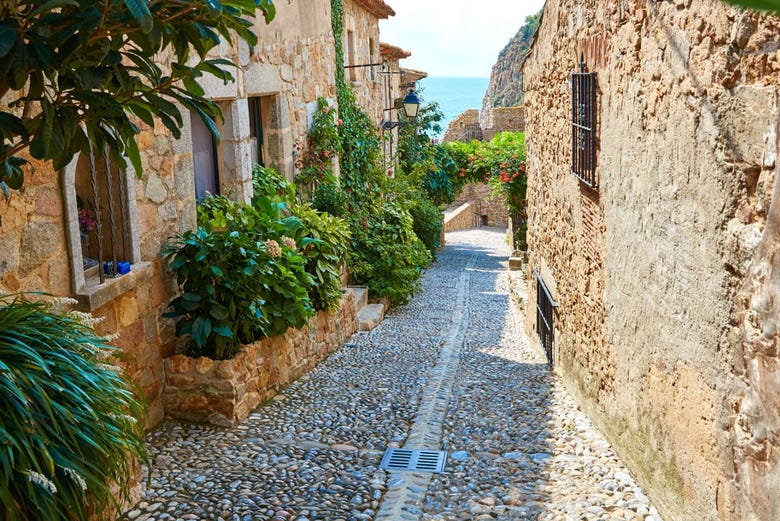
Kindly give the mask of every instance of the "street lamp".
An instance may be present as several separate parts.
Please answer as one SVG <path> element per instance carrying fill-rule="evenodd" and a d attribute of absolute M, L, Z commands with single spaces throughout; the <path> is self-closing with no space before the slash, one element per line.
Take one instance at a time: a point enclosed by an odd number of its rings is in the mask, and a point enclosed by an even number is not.
<path fill-rule="evenodd" d="M 407 117 L 413 119 L 417 117 L 419 109 L 420 104 L 420 100 L 414 90 L 410 89 L 403 101 L 403 105 L 405 113 Z"/>
<path fill-rule="evenodd" d="M 403 101 L 403 106 L 406 117 L 412 119 L 416 118 L 418 114 L 420 105 L 420 100 L 414 90 L 410 89 L 408 94 L 405 97 Z M 394 121 L 384 121 L 380 124 L 383 131 L 388 131 L 403 125 L 409 124 L 409 122 L 398 121 Z M 394 109 L 385 109 L 388 110 L 396 110 Z"/>

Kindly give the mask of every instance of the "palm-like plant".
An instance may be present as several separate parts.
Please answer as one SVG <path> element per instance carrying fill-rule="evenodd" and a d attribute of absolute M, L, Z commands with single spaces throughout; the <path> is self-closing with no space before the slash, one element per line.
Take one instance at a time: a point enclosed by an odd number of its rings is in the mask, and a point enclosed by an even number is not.
<path fill-rule="evenodd" d="M 127 496 L 129 480 L 134 473 L 132 460 L 137 457 L 145 459 L 143 429 L 137 420 L 145 413 L 144 407 L 117 367 L 110 365 L 110 359 L 118 353 L 105 339 L 97 336 L 83 318 L 76 314 L 58 315 L 46 303 L 29 301 L 22 297 L 0 297 L 0 410 L 3 416 L 0 422 L 0 518 L 10 521 L 35 519 L 58 520 L 86 519 L 91 512 L 100 512 L 111 502 L 116 502 L 110 486 L 118 485 L 121 495 Z"/>

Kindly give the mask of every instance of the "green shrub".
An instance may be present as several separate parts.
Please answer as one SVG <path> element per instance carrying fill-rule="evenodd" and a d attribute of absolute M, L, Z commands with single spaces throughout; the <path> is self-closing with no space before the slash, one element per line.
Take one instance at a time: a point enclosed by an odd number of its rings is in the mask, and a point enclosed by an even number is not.
<path fill-rule="evenodd" d="M 253 189 L 253 206 L 262 198 L 278 198 L 285 201 L 290 201 L 294 199 L 295 195 L 295 186 L 287 180 L 273 168 L 267 168 L 258 164 L 254 164 L 252 181 Z"/>
<path fill-rule="evenodd" d="M 334 182 L 322 182 L 313 188 L 312 199 L 312 205 L 318 210 L 322 212 L 326 212 L 332 215 L 339 215 L 343 211 L 346 201 L 343 193 L 338 185 Z"/>
<path fill-rule="evenodd" d="M 296 178 L 296 182 L 303 187 L 305 192 L 311 193 L 312 187 L 322 182 L 331 182 L 336 179 L 333 169 L 333 160 L 342 152 L 339 130 L 343 120 L 338 119 L 336 110 L 327 99 L 319 97 L 317 109 L 313 115 L 313 121 L 308 133 L 307 146 L 301 159 L 301 168 Z"/>
<path fill-rule="evenodd" d="M 404 304 L 420 287 L 418 280 L 424 268 L 430 265 L 432 258 L 425 246 L 414 233 L 412 216 L 397 202 L 377 200 L 377 204 L 368 211 L 364 209 L 351 214 L 348 218 L 352 232 L 352 246 L 349 255 L 350 275 L 354 283 L 366 285 L 372 295 L 388 298 L 392 304 Z"/>
<path fill-rule="evenodd" d="M 178 317 L 177 334 L 190 336 L 187 352 L 192 356 L 208 356 L 219 360 L 233 357 L 242 343 L 250 342 L 262 336 L 275 336 L 283 333 L 290 327 L 302 327 L 315 312 L 308 293 L 315 283 L 312 276 L 305 271 L 305 258 L 296 251 L 298 246 L 292 237 L 302 225 L 295 217 L 280 217 L 285 203 L 262 197 L 255 200 L 259 208 L 239 204 L 222 197 L 209 197 L 199 209 L 199 230 L 178 235 L 162 252 L 172 257 L 170 265 L 176 274 L 183 293 L 171 303 L 173 310 L 167 315 Z"/>
<path fill-rule="evenodd" d="M 422 241 L 434 260 L 441 245 L 441 234 L 443 226 L 443 218 L 442 213 L 436 205 L 425 197 L 414 198 L 410 205 L 409 211 L 413 219 L 413 229 L 418 238 Z"/>
<path fill-rule="evenodd" d="M 119 484 L 121 497 L 128 497 L 128 483 L 134 473 L 130 458 L 146 458 L 142 425 L 136 420 L 145 417 L 144 406 L 117 367 L 108 364 L 120 352 L 100 337 L 75 314 L 63 315 L 55 313 L 44 303 L 6 296 L 0 298 L 0 410 L 4 411 L 0 433 L 0 518 L 9 521 L 43 519 L 50 521 L 86 519 L 92 509 L 101 513 L 110 502 L 117 502 L 108 484 Z"/>
<path fill-rule="evenodd" d="M 318 212 L 306 204 L 298 204 L 292 208 L 293 214 L 301 221 L 302 227 L 298 239 L 302 253 L 306 260 L 305 270 L 314 277 L 314 286 L 309 293 L 315 310 L 333 310 L 337 308 L 341 298 L 341 267 L 345 262 L 349 246 L 350 232 L 347 222 L 337 217 L 324 213 Z"/>

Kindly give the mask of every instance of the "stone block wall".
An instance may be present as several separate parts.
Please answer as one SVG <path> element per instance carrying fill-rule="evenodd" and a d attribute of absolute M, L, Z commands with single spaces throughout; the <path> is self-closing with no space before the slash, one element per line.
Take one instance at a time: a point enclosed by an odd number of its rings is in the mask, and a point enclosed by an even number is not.
<path fill-rule="evenodd" d="M 480 225 L 495 227 L 508 227 L 509 219 L 508 211 L 501 197 L 492 197 L 492 189 L 489 185 L 482 183 L 471 183 L 464 186 L 459 193 L 454 205 L 460 205 L 466 202 L 473 202 L 475 206 L 473 210 L 474 214 L 480 216 Z"/>
<path fill-rule="evenodd" d="M 479 111 L 475 109 L 469 109 L 461 114 L 454 120 L 449 125 L 443 138 L 443 142 L 452 142 L 456 141 L 467 142 L 474 140 L 480 141 L 483 139 L 482 130 L 479 121 Z"/>
<path fill-rule="evenodd" d="M 387 13 L 393 11 L 383 2 L 377 2 L 361 0 L 344 0 L 344 36 L 345 62 L 349 65 L 365 65 L 381 62 L 378 13 L 383 13 L 380 18 L 387 19 Z M 386 99 L 387 81 L 398 82 L 397 74 L 380 74 L 380 67 L 359 67 L 346 70 L 348 81 L 351 77 L 351 84 L 356 100 L 373 122 L 378 125 L 384 118 L 383 109 L 392 107 L 393 100 Z M 348 31 L 352 32 L 354 52 L 350 61 L 348 49 Z M 398 98 L 402 93 L 398 90 L 394 90 L 393 95 Z M 367 8 L 371 6 L 376 6 L 373 12 Z"/>
<path fill-rule="evenodd" d="M 780 28 L 777 18 L 744 12 L 712 0 L 680 0 L 672 2 L 547 0 L 539 33 L 523 68 L 527 119 L 529 238 L 528 329 L 535 327 L 536 270 L 559 305 L 555 313 L 555 368 L 646 487 L 667 520 L 780 520 L 780 503 L 775 492 L 780 485 L 780 381 L 777 356 L 778 233 L 770 208 L 777 208 L 777 130 L 780 60 L 775 47 Z M 597 190 L 589 189 L 571 174 L 571 73 L 577 70 L 581 54 L 597 82 Z"/>
<path fill-rule="evenodd" d="M 166 129 L 162 125 L 152 129 L 144 127 L 138 138 L 145 174 L 140 180 L 132 173 L 128 174 L 129 194 L 136 211 L 130 216 L 139 251 L 129 274 L 99 284 L 84 280 L 83 270 L 72 262 L 76 254 L 81 258 L 75 198 L 71 178 L 53 170 L 49 164 L 36 162 L 34 172 L 27 176 L 23 190 L 12 192 L 8 200 L 0 199 L 0 245 L 0 293 L 45 291 L 53 295 L 75 297 L 80 301 L 79 308 L 103 320 L 95 327 L 100 335 L 119 335 L 113 343 L 123 348 L 125 358 L 120 362 L 129 377 L 139 385 L 148 403 L 149 411 L 145 424 L 150 428 L 163 419 L 162 393 L 163 383 L 162 359 L 173 352 L 175 340 L 172 322 L 160 316 L 176 291 L 175 285 L 159 254 L 163 242 L 176 233 L 195 225 L 195 206 L 191 154 L 171 139 Z M 76 221 L 75 239 L 70 227 Z"/>
<path fill-rule="evenodd" d="M 466 202 L 454 209 L 446 215 L 443 224 L 443 232 L 449 232 L 461 230 L 465 230 L 473 228 L 475 224 L 474 203 L 470 202 Z"/>
<path fill-rule="evenodd" d="M 525 109 L 522 107 L 497 107 L 489 109 L 487 118 L 481 116 L 480 119 L 482 125 L 483 141 L 490 141 L 497 133 L 504 132 L 525 132 Z"/>
<path fill-rule="evenodd" d="M 242 347 L 237 356 L 229 360 L 217 361 L 204 357 L 194 358 L 179 354 L 165 359 L 165 412 L 170 417 L 229 426 L 245 418 L 263 402 L 271 398 L 285 386 L 306 373 L 345 343 L 356 330 L 357 325 L 353 289 L 346 289 L 337 312 L 319 312 L 306 327 L 299 329 L 290 328 L 284 335 L 263 339 Z"/>

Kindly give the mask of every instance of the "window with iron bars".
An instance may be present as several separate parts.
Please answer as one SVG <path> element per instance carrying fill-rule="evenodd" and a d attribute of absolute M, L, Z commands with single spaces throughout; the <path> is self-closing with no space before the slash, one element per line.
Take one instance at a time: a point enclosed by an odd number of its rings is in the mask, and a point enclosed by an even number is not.
<path fill-rule="evenodd" d="M 548 364 L 551 368 L 553 364 L 553 350 L 554 334 L 553 311 L 557 306 L 538 272 L 534 271 L 537 288 L 536 294 L 537 296 L 536 302 L 537 306 L 536 323 L 536 329 L 539 340 L 546 354 Z"/>
<path fill-rule="evenodd" d="M 586 72 L 587 68 L 584 59 L 584 55 L 581 55 L 580 64 L 580 72 L 571 74 L 572 92 L 572 173 L 588 186 L 594 189 L 597 185 L 596 174 L 596 138 L 595 134 L 596 116 L 596 76 L 594 72 Z"/>

